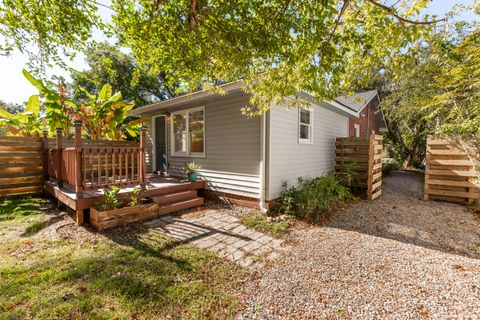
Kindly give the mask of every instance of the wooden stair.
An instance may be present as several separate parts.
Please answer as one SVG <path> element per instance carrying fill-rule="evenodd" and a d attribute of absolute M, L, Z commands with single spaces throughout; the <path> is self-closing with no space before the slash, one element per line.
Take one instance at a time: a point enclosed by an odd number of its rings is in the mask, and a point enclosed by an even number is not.
<path fill-rule="evenodd" d="M 204 198 L 198 196 L 198 192 L 199 186 L 196 184 L 186 184 L 181 187 L 177 186 L 177 187 L 174 191 L 167 193 L 162 192 L 162 193 L 150 196 L 153 200 L 158 206 L 158 214 L 159 216 L 168 214 L 174 212 L 200 206 L 204 204 Z"/>

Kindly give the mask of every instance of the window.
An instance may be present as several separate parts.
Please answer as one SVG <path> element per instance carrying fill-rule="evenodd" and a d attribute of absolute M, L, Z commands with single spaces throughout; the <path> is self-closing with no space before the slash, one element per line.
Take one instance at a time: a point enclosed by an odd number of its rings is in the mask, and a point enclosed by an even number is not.
<path fill-rule="evenodd" d="M 358 124 L 354 124 L 354 136 L 356 137 L 360 137 L 360 125 Z"/>
<path fill-rule="evenodd" d="M 299 143 L 312 143 L 312 110 L 303 109 L 299 109 Z"/>
<path fill-rule="evenodd" d="M 204 111 L 204 107 L 196 108 L 172 113 L 172 154 L 176 156 L 204 156 L 205 140 L 205 132 Z"/>

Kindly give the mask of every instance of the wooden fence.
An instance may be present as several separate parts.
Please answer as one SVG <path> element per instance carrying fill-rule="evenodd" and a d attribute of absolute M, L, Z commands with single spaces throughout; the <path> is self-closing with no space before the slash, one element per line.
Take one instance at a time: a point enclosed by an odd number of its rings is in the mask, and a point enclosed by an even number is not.
<path fill-rule="evenodd" d="M 43 165 L 44 161 L 43 154 L 43 146 L 42 139 L 38 137 L 14 137 L 0 136 L 0 196 L 4 196 L 39 193 L 43 190 L 43 180 L 44 172 Z"/>
<path fill-rule="evenodd" d="M 351 164 L 355 164 L 354 178 L 355 186 L 366 190 L 368 200 L 373 200 L 381 195 L 382 175 L 382 136 L 373 134 L 368 138 L 336 138 L 335 166 L 336 173 L 340 173 L 344 170 L 346 165 Z"/>
<path fill-rule="evenodd" d="M 425 180 L 424 191 L 424 200 L 440 200 L 472 204 L 480 202 L 479 190 L 479 186 L 475 184 L 473 180 L 476 175 L 474 169 L 474 164 L 465 147 L 460 143 L 456 141 L 444 138 L 429 136 L 427 139 Z"/>

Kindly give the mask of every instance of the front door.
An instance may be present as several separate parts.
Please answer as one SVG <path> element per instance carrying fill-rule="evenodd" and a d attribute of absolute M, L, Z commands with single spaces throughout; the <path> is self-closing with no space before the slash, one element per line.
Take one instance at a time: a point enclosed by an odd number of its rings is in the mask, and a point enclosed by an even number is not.
<path fill-rule="evenodd" d="M 167 165 L 166 142 L 166 116 L 155 117 L 155 167 L 157 171 L 166 172 L 167 170 Z"/>

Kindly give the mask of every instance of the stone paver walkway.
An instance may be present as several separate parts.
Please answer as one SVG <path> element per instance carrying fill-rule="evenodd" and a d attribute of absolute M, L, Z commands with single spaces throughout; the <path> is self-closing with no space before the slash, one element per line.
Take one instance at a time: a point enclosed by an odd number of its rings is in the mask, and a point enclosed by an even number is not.
<path fill-rule="evenodd" d="M 144 223 L 145 226 L 156 229 L 172 239 L 182 243 L 190 243 L 202 249 L 205 249 L 217 255 L 236 262 L 244 267 L 262 267 L 265 260 L 273 260 L 280 256 L 281 253 L 287 251 L 290 247 L 281 240 L 251 229 L 249 229 L 240 223 L 239 219 L 225 213 L 214 210 L 207 210 L 202 216 L 185 218 L 178 216 L 173 216 L 169 215 L 153 220 Z"/>

